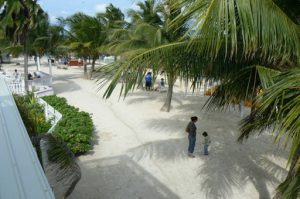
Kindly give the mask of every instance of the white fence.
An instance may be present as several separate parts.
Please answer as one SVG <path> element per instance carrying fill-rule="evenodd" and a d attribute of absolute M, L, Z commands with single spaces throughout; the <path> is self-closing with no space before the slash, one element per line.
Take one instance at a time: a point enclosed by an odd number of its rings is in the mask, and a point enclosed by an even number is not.
<path fill-rule="evenodd" d="M 52 133 L 52 132 L 56 125 L 62 117 L 62 114 L 55 109 L 50 105 L 42 99 L 40 98 L 38 98 L 38 103 L 42 105 L 44 107 L 44 111 L 46 119 L 51 121 L 52 125 L 52 126 L 48 131 L 48 133 Z"/>
<path fill-rule="evenodd" d="M 28 84 L 29 88 L 30 91 L 34 92 L 34 93 L 36 97 L 40 97 L 49 95 L 53 95 L 54 93 L 52 86 L 52 78 L 49 74 L 41 72 L 36 72 L 36 73 L 39 77 L 32 80 L 28 80 Z M 19 78 L 15 78 L 12 74 L 8 73 L 6 74 L 0 74 L 0 78 L 4 78 L 10 90 L 13 94 L 20 94 L 22 95 L 26 93 L 25 88 L 25 83 L 23 78 L 22 77 L 22 73 Z"/>
<path fill-rule="evenodd" d="M 11 80 L 6 80 L 8 86 L 10 90 L 13 94 L 21 94 L 21 95 L 25 94 L 25 86 L 24 81 L 19 81 L 15 80 L 9 81 Z"/>

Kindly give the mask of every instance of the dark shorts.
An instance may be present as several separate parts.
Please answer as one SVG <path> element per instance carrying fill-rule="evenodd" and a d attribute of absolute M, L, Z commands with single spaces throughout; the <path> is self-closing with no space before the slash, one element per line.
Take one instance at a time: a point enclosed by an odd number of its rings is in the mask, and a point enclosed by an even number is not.
<path fill-rule="evenodd" d="M 151 87 L 151 82 L 146 82 L 146 87 Z"/>

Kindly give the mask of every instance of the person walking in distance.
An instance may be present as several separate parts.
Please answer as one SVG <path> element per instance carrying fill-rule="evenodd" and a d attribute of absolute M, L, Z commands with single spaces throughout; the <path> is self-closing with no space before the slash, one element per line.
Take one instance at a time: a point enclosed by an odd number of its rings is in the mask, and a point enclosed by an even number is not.
<path fill-rule="evenodd" d="M 147 91 L 150 91 L 152 84 L 152 77 L 151 72 L 148 72 L 146 76 L 145 77 L 146 85 L 145 86 Z"/>
<path fill-rule="evenodd" d="M 196 140 L 196 132 L 197 128 L 195 124 L 198 120 L 199 119 L 195 116 L 193 116 L 192 118 L 191 116 L 191 121 L 189 123 L 186 128 L 186 132 L 188 133 L 188 139 L 189 143 L 188 148 L 188 156 L 192 158 L 196 157 L 193 154 L 195 146 Z"/>

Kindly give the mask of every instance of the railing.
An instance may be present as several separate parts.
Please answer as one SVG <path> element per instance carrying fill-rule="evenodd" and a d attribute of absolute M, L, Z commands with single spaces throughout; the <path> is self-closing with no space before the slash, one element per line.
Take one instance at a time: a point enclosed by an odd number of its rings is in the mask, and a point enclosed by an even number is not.
<path fill-rule="evenodd" d="M 25 88 L 24 81 L 13 80 L 13 81 L 6 80 L 7 83 L 10 90 L 13 94 L 23 94 L 21 95 L 25 94 Z"/>
<path fill-rule="evenodd" d="M 45 107 L 45 116 L 47 120 L 51 120 L 52 126 L 49 130 L 48 133 L 51 133 L 53 130 L 58 121 L 62 118 L 62 114 L 60 113 L 42 99 L 40 98 L 38 98 L 38 103 Z M 10 78 L 4 78 L 7 85 L 9 89 L 12 94 L 20 94 L 22 95 L 26 93 L 25 90 L 24 81 L 14 79 Z M 37 97 L 41 97 L 46 95 L 53 94 L 53 89 L 45 89 L 43 90 L 34 92 L 35 96 Z M 36 81 L 34 80 L 30 82 L 32 83 L 33 81 L 35 85 L 40 84 L 45 84 L 45 85 L 50 81 L 48 77 L 46 80 Z"/>
<path fill-rule="evenodd" d="M 16 105 L 7 84 L 3 78 L 0 78 L 0 155 L 1 159 L 0 170 L 0 198 L 27 199 L 55 199 L 54 195 L 45 175 L 31 142 Z"/>
<path fill-rule="evenodd" d="M 42 99 L 40 98 L 38 98 L 38 103 L 42 105 L 44 107 L 44 111 L 46 119 L 51 121 L 52 125 L 52 126 L 48 131 L 48 133 L 52 133 L 52 132 L 56 125 L 62 117 L 62 114 L 55 109 L 50 105 Z"/>
<path fill-rule="evenodd" d="M 40 97 L 54 94 L 52 86 L 52 78 L 49 74 L 41 72 L 37 72 L 40 77 L 32 80 L 28 80 L 28 82 L 29 90 L 34 92 L 34 93 L 36 97 Z M 2 75 L 1 73 L 0 77 L 4 78 L 10 90 L 13 94 L 18 94 L 22 95 L 26 93 L 25 88 L 25 84 L 24 80 L 19 77 L 17 79 L 10 74 Z"/>

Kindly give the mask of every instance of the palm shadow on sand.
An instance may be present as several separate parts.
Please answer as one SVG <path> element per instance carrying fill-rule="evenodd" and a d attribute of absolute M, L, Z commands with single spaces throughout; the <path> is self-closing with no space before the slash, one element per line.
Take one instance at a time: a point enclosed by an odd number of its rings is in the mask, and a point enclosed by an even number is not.
<path fill-rule="evenodd" d="M 52 86 L 54 86 L 53 87 L 55 94 L 61 94 L 65 92 L 69 92 L 76 91 L 81 89 L 79 85 L 75 83 L 71 80 L 74 80 L 78 78 L 78 75 L 61 75 L 58 77 L 53 78 L 54 82 Z"/>
<path fill-rule="evenodd" d="M 92 160 L 81 163 L 80 166 L 84 175 L 72 194 L 68 199 L 77 199 L 88 198 L 95 199 L 97 198 L 118 199 L 122 198 L 127 199 L 135 198 L 140 199 L 180 199 L 176 194 L 139 165 L 126 155 L 109 158 Z M 98 182 L 97 184 L 90 182 Z"/>
<path fill-rule="evenodd" d="M 200 166 L 197 178 L 201 181 L 200 186 L 201 192 L 205 194 L 205 198 L 209 199 L 232 198 L 236 189 L 241 191 L 245 188 L 245 184 L 252 186 L 257 190 L 260 199 L 266 199 L 271 198 L 274 193 L 270 193 L 267 185 L 272 185 L 276 186 L 281 182 L 287 174 L 286 168 L 273 162 L 272 158 L 279 158 L 284 159 L 288 156 L 287 152 L 280 148 L 275 149 L 272 143 L 275 138 L 271 135 L 261 135 L 258 137 L 252 137 L 243 144 L 237 143 L 236 140 L 238 136 L 237 125 L 232 123 L 233 117 L 228 117 L 225 119 L 226 127 L 222 127 L 222 123 L 217 121 L 209 122 L 214 116 L 217 112 L 202 119 L 201 129 L 209 129 L 213 132 L 210 133 L 212 144 L 210 148 L 210 155 L 206 156 L 202 155 L 202 136 L 198 135 L 197 139 L 196 156 L 200 155 L 201 159 L 204 163 Z M 186 154 L 187 138 L 183 131 L 183 138 L 162 140 L 151 142 L 130 150 L 129 153 L 133 159 L 140 160 L 146 158 L 150 158 L 161 159 L 167 161 L 172 161 L 180 159 L 187 158 Z M 182 121 L 176 121 L 176 125 L 171 127 L 165 124 L 174 124 L 174 118 L 169 119 L 156 119 L 147 121 L 149 128 L 153 128 L 160 133 L 168 131 L 172 132 L 186 124 Z"/>

